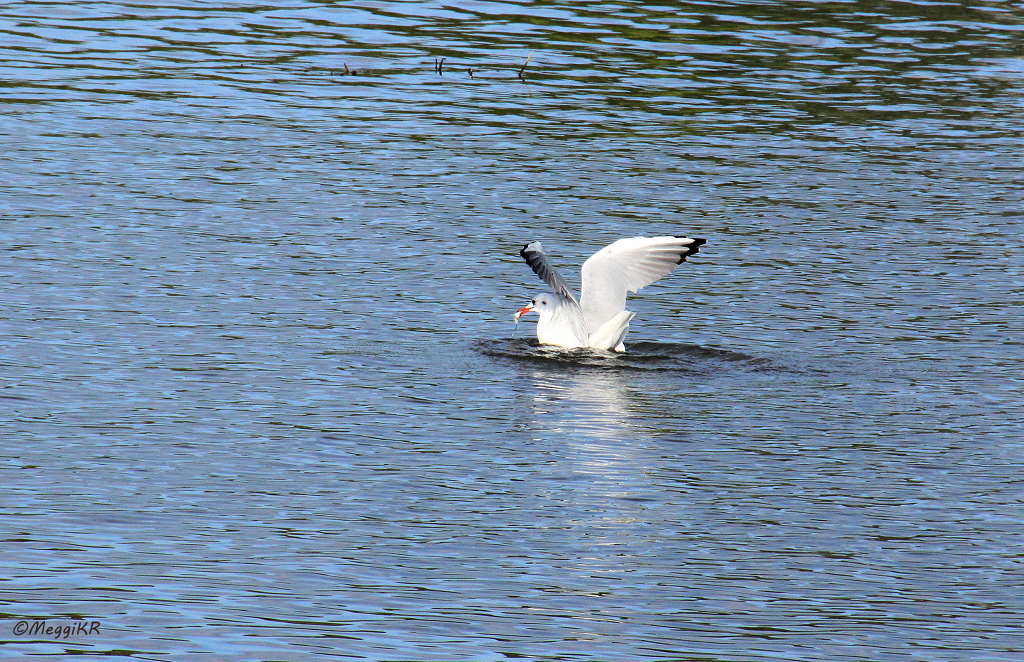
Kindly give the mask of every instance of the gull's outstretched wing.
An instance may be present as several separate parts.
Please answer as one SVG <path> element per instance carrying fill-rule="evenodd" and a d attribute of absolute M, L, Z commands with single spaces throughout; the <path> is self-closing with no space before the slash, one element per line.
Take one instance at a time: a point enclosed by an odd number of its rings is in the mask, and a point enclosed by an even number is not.
<path fill-rule="evenodd" d="M 535 241 L 524 246 L 520 254 L 535 273 L 552 288 L 554 293 L 578 305 L 575 297 L 563 279 L 549 262 L 540 242 Z"/>
<path fill-rule="evenodd" d="M 581 305 L 588 328 L 596 329 L 613 316 L 624 310 L 627 293 L 634 292 L 669 274 L 689 256 L 695 254 L 706 239 L 663 236 L 659 237 L 637 237 L 621 239 L 609 245 L 592 255 L 582 266 L 581 283 Z"/>

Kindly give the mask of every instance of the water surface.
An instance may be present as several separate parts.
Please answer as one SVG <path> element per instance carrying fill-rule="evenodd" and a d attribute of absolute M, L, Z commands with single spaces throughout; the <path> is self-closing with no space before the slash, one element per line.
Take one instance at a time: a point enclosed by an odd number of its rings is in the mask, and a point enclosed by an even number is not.
<path fill-rule="evenodd" d="M 1010 3 L 313 2 L 297 0 L 272 7 L 245 3 L 6 2 L 0 9 L 0 132 L 5 168 L 0 183 L 0 320 L 2 651 L 13 659 L 86 657 L 149 660 L 459 659 L 464 660 L 1020 660 L 1022 575 L 1022 180 L 1022 10 Z M 707 236 L 700 254 L 636 297 L 626 355 L 551 351 L 532 342 L 532 324 L 511 325 L 511 313 L 543 288 L 517 254 L 523 243 L 540 239 L 569 280 L 587 255 L 623 235 Z M 19 621 L 100 621 L 101 633 L 67 638 L 17 635 Z"/>

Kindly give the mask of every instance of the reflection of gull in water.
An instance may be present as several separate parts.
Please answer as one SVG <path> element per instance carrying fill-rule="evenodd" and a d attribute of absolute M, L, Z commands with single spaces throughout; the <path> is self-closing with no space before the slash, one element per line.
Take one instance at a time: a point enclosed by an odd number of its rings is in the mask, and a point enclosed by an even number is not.
<path fill-rule="evenodd" d="M 535 370 L 530 373 L 536 389 L 534 397 L 534 420 L 542 420 L 549 431 L 575 438 L 582 436 L 611 440 L 622 440 L 632 435 L 641 434 L 641 430 L 631 421 L 629 406 L 631 394 L 622 374 L 616 371 L 584 370 L 570 372 L 543 370 Z"/>
<path fill-rule="evenodd" d="M 633 388 L 620 372 L 591 370 L 560 372 L 537 370 L 530 374 L 534 383 L 533 420 L 542 422 L 546 439 L 560 446 L 566 475 L 574 478 L 565 482 L 561 496 L 577 514 L 575 524 L 589 528 L 616 529 L 633 521 L 640 501 L 650 500 L 651 487 L 645 450 L 649 448 L 650 437 L 631 412 L 639 403 L 633 401 Z"/>
<path fill-rule="evenodd" d="M 639 422 L 644 405 L 630 379 L 637 374 L 614 370 L 564 370 L 536 369 L 529 372 L 533 387 L 533 420 L 546 443 L 557 450 L 558 462 L 546 471 L 553 481 L 552 489 L 542 494 L 557 503 L 560 532 L 556 534 L 581 543 L 587 552 L 563 564 L 563 583 L 567 586 L 590 586 L 596 574 L 607 578 L 623 578 L 642 564 L 659 517 L 663 514 L 657 506 L 666 501 L 651 469 L 661 461 L 662 453 L 651 451 L 659 446 Z M 596 630 L 590 634 L 600 639 L 600 631 Z"/>

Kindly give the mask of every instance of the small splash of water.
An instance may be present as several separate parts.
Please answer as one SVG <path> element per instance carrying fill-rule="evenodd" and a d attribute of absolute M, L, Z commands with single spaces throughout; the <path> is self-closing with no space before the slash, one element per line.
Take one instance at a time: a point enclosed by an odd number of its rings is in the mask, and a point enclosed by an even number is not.
<path fill-rule="evenodd" d="M 513 338 L 503 338 L 477 341 L 474 349 L 487 356 L 502 359 L 560 368 L 569 368 L 635 371 L 671 371 L 693 374 L 719 374 L 723 372 L 767 372 L 786 371 L 783 367 L 767 359 L 728 350 L 683 343 L 637 342 L 629 344 L 626 352 L 620 353 L 588 349 L 567 349 L 539 344 L 535 339 Z"/>

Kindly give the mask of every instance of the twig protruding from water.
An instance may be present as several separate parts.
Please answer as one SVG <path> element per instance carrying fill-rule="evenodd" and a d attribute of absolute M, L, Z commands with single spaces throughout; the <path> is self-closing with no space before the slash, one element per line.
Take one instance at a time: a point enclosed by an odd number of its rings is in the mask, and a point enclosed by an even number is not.
<path fill-rule="evenodd" d="M 523 64 L 520 68 L 517 73 L 518 77 L 521 81 L 525 82 L 524 72 L 530 62 L 532 58 L 532 53 L 530 53 Z"/>

